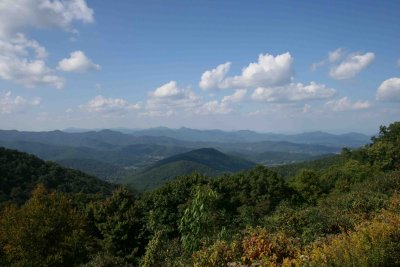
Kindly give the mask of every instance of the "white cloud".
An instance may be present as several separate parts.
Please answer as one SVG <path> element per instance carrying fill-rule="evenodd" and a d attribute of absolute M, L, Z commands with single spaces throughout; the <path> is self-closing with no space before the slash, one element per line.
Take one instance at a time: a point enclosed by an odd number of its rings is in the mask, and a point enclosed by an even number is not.
<path fill-rule="evenodd" d="M 234 110 L 225 102 L 218 102 L 217 100 L 213 100 L 203 104 L 199 109 L 194 112 L 197 114 L 205 115 L 222 114 L 228 114 L 232 112 Z"/>
<path fill-rule="evenodd" d="M 88 7 L 85 0 L 2 0 L 0 3 L 0 79 L 9 80 L 29 88 L 46 85 L 60 89 L 64 86 L 64 79 L 54 74 L 54 70 L 46 65 L 46 61 L 47 53 L 46 49 L 34 40 L 30 40 L 20 33 L 29 28 L 35 28 L 39 29 L 50 28 L 56 28 L 75 33 L 79 32 L 72 27 L 74 22 L 78 21 L 86 23 L 90 23 L 94 21 L 93 10 Z"/>
<path fill-rule="evenodd" d="M 359 101 L 353 102 L 346 97 L 342 98 L 328 101 L 325 105 L 329 110 L 338 112 L 345 111 L 361 110 L 370 108 L 371 107 L 371 103 L 367 101 Z"/>
<path fill-rule="evenodd" d="M 199 83 L 199 87 L 204 90 L 215 89 L 219 88 L 222 82 L 230 68 L 231 64 L 231 62 L 227 62 L 218 66 L 214 69 L 205 71 L 202 75 Z"/>
<path fill-rule="evenodd" d="M 268 87 L 266 88 L 262 87 L 256 88 L 252 95 L 252 99 L 257 101 L 270 102 L 292 102 L 308 100 L 313 100 L 330 98 L 334 95 L 336 91 L 334 89 L 326 87 L 326 85 L 322 84 L 318 84 L 312 81 L 309 85 L 305 85 L 301 83 L 292 83 L 288 85 L 284 86 L 276 87 Z"/>
<path fill-rule="evenodd" d="M 0 48 L 1 54 L 5 55 L 28 56 L 33 52 L 37 58 L 42 59 L 46 58 L 48 54 L 47 53 L 46 49 L 42 46 L 36 41 L 27 39 L 24 34 L 18 33 L 14 38 L 8 38 L 7 41 L 0 38 Z"/>
<path fill-rule="evenodd" d="M 69 58 L 62 59 L 58 64 L 57 70 L 58 69 L 67 72 L 85 72 L 89 70 L 94 69 L 98 70 L 101 69 L 101 65 L 95 64 L 81 51 L 76 51 L 71 53 Z"/>
<path fill-rule="evenodd" d="M 94 21 L 94 11 L 88 7 L 85 0 L 32 0 L 2 0 L 0 3 L 0 36 L 11 36 L 20 31 L 30 27 L 39 28 L 60 28 L 72 32 L 77 31 L 71 27 L 74 21 L 78 21 L 86 23 L 90 23 Z"/>
<path fill-rule="evenodd" d="M 375 57 L 375 53 L 369 52 L 368 53 L 362 54 L 357 53 L 355 54 L 351 54 L 338 65 L 332 67 L 329 73 L 331 77 L 338 80 L 349 79 L 355 76 L 370 65 L 373 61 Z"/>
<path fill-rule="evenodd" d="M 400 78 L 396 77 L 393 77 L 382 82 L 377 91 L 376 95 L 376 99 L 382 101 L 387 101 L 400 102 Z"/>
<path fill-rule="evenodd" d="M 333 63 L 337 61 L 342 58 L 344 53 L 344 49 L 342 48 L 337 48 L 336 50 L 328 52 L 328 57 L 325 59 L 319 62 L 313 63 L 311 66 L 311 70 L 314 71 L 319 68 L 327 64 L 328 63 Z"/>
<path fill-rule="evenodd" d="M 178 87 L 176 81 L 171 81 L 159 87 L 149 94 L 149 97 L 146 104 L 146 108 L 147 112 L 143 115 L 156 116 L 161 116 L 170 115 L 177 112 L 178 110 L 182 110 L 189 111 L 196 107 L 200 106 L 200 98 L 189 89 L 183 89 Z"/>
<path fill-rule="evenodd" d="M 400 58 L 399 58 L 396 63 L 397 63 L 397 66 L 400 67 Z"/>
<path fill-rule="evenodd" d="M 230 62 L 220 65 L 216 68 L 203 73 L 199 86 L 204 90 L 215 88 L 223 89 L 232 88 L 236 88 L 261 87 L 282 85 L 288 83 L 292 80 L 293 71 L 292 66 L 293 59 L 289 52 L 275 56 L 268 54 L 260 54 L 257 62 L 250 63 L 247 67 L 243 68 L 241 75 L 230 77 L 225 77 L 230 68 L 231 64 Z"/>
<path fill-rule="evenodd" d="M 238 76 L 228 77 L 221 83 L 220 87 L 225 88 L 236 87 L 261 87 L 282 85 L 288 83 L 292 80 L 293 71 L 292 66 L 293 59 L 289 52 L 283 54 L 275 56 L 267 54 L 260 54 L 257 62 L 251 63 L 246 67 L 242 69 L 242 74 Z"/>
<path fill-rule="evenodd" d="M 342 57 L 344 53 L 344 49 L 342 48 L 337 48 L 337 49 L 333 51 L 329 51 L 328 54 L 328 61 L 332 63 L 337 61 L 342 58 Z"/>
<path fill-rule="evenodd" d="M 15 38 L 11 38 L 7 41 L 0 39 L 0 79 L 9 80 L 22 85 L 26 87 L 31 88 L 41 85 L 47 85 L 55 87 L 59 89 L 64 86 L 64 79 L 54 74 L 54 71 L 47 66 L 44 60 L 47 56 L 47 52 L 45 48 L 41 46 L 34 40 L 29 40 L 22 34 L 17 34 Z"/>
<path fill-rule="evenodd" d="M 110 115 L 111 114 L 124 114 L 130 111 L 132 111 L 140 109 L 140 105 L 138 104 L 133 104 L 123 99 L 119 98 L 106 98 L 101 95 L 98 95 L 91 100 L 86 104 L 85 105 L 81 105 L 80 108 L 88 112 L 94 112 L 106 114 Z"/>
<path fill-rule="evenodd" d="M 233 112 L 234 110 L 234 105 L 238 104 L 239 103 L 243 100 L 247 92 L 247 90 L 243 89 L 237 89 L 234 94 L 226 96 L 224 96 L 220 102 L 216 100 L 209 101 L 203 104 L 197 109 L 195 111 L 196 114 L 210 115 L 213 114 L 229 114 Z"/>
<path fill-rule="evenodd" d="M 182 90 L 177 87 L 177 85 L 176 81 L 171 81 L 157 88 L 151 95 L 156 98 L 165 98 L 178 97 L 183 94 L 183 90 Z"/>
<path fill-rule="evenodd" d="M 20 96 L 17 96 L 13 97 L 11 92 L 9 91 L 7 92 L 0 93 L 0 114 L 11 114 L 24 112 L 40 104 L 40 98 L 36 97 L 29 100 Z"/>
<path fill-rule="evenodd" d="M 244 98 L 247 92 L 247 90 L 245 89 L 237 89 L 234 94 L 223 97 L 222 102 L 229 103 L 236 103 L 241 102 Z"/>

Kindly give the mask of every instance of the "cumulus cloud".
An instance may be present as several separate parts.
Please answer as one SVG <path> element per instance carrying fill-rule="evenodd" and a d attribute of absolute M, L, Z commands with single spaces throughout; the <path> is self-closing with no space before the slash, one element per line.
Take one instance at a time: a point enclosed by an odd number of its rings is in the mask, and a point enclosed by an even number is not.
<path fill-rule="evenodd" d="M 329 74 L 333 78 L 339 80 L 349 79 L 355 76 L 371 64 L 375 58 L 375 53 L 369 52 L 364 54 L 356 53 L 350 55 L 339 64 L 332 67 Z"/>
<path fill-rule="evenodd" d="M 222 102 L 231 103 L 237 103 L 241 102 L 244 98 L 247 92 L 247 90 L 245 89 L 237 89 L 234 94 L 226 96 L 223 97 Z"/>
<path fill-rule="evenodd" d="M 0 3 L 0 79 L 9 80 L 29 88 L 40 86 L 51 86 L 59 89 L 63 87 L 65 83 L 64 79 L 56 75 L 53 69 L 46 64 L 47 50 L 36 41 L 27 38 L 21 33 L 30 28 L 42 29 L 49 28 L 56 28 L 75 33 L 79 32 L 73 26 L 74 22 L 90 23 L 94 21 L 93 10 L 88 7 L 85 0 L 2 0 Z M 81 70 L 88 66 L 96 68 L 98 66 L 89 62 L 80 63 Z"/>
<path fill-rule="evenodd" d="M 225 77 L 230 68 L 231 64 L 230 62 L 219 65 L 217 68 L 204 72 L 202 76 L 199 84 L 201 88 L 206 90 L 211 89 L 241 88 L 274 86 L 281 85 L 288 83 L 292 80 L 293 72 L 292 65 L 293 59 L 289 52 L 275 56 L 268 54 L 260 54 L 257 62 L 250 63 L 247 67 L 243 68 L 241 75 L 229 77 Z"/>
<path fill-rule="evenodd" d="M 147 113 L 146 111 L 145 115 L 156 116 L 163 116 L 177 112 L 179 110 L 190 110 L 200 105 L 200 98 L 194 93 L 188 89 L 179 88 L 176 81 L 171 81 L 157 88 L 152 92 L 150 92 L 146 105 Z"/>
<path fill-rule="evenodd" d="M 103 95 L 98 95 L 91 100 L 86 104 L 79 107 L 88 112 L 93 112 L 106 114 L 110 115 L 115 114 L 124 114 L 128 112 L 140 109 L 140 104 L 133 104 L 121 98 L 108 98 L 101 96 Z"/>
<path fill-rule="evenodd" d="M 371 103 L 367 101 L 359 101 L 353 102 L 346 97 L 342 98 L 328 101 L 325 105 L 329 110 L 337 112 L 346 111 L 351 111 L 367 109 L 371 107 Z"/>
<path fill-rule="evenodd" d="M 99 70 L 101 69 L 101 65 L 95 64 L 81 51 L 76 51 L 71 53 L 69 58 L 62 59 L 58 64 L 57 70 L 58 69 L 67 72 L 85 72 L 92 69 Z"/>
<path fill-rule="evenodd" d="M 64 79 L 54 74 L 53 70 L 47 66 L 44 60 L 47 56 L 47 50 L 34 40 L 29 40 L 22 34 L 17 34 L 16 37 L 5 40 L 0 39 L 0 79 L 9 80 L 22 85 L 26 87 L 31 88 L 41 85 L 47 85 L 61 89 L 64 85 Z"/>
<path fill-rule="evenodd" d="M 329 88 L 323 84 L 318 84 L 312 81 L 309 85 L 305 85 L 301 83 L 292 83 L 288 85 L 284 86 L 276 87 L 262 87 L 256 88 L 252 95 L 252 99 L 257 101 L 270 102 L 292 102 L 308 100 L 314 100 L 330 98 L 336 93 L 335 89 Z"/>
<path fill-rule="evenodd" d="M 32 51 L 38 59 L 42 59 L 47 58 L 48 54 L 45 48 L 36 41 L 27 39 L 25 35 L 21 33 L 17 33 L 14 38 L 8 38 L 7 41 L 0 38 L 0 48 L 1 54 L 6 55 L 25 56 L 29 56 Z"/>
<path fill-rule="evenodd" d="M 218 66 L 214 69 L 205 71 L 202 75 L 199 83 L 199 87 L 204 90 L 215 89 L 220 88 L 220 86 L 230 68 L 231 64 L 231 62 L 227 62 Z"/>
<path fill-rule="evenodd" d="M 387 101 L 400 102 L 400 78 L 398 77 L 393 77 L 382 82 L 377 91 L 376 95 L 376 99 L 382 101 Z"/>
<path fill-rule="evenodd" d="M 17 96 L 13 97 L 11 92 L 9 91 L 7 92 L 0 93 L 0 114 L 12 114 L 24 112 L 29 110 L 34 107 L 39 105 L 41 100 L 37 97 L 31 99 L 27 99 L 23 97 L 19 96 Z"/>
<path fill-rule="evenodd" d="M 60 28 L 69 31 L 76 31 L 71 24 L 75 21 L 79 21 L 85 23 L 90 23 L 94 21 L 94 11 L 88 7 L 85 0 L 32 0 L 2 0 L 0 3 L 0 36 L 11 36 L 15 33 L 31 27 L 40 28 Z"/>
<path fill-rule="evenodd" d="M 214 100 L 210 101 L 207 102 L 203 104 L 196 110 L 195 111 L 196 114 L 208 115 L 217 114 L 229 114 L 233 112 L 234 110 L 234 105 L 238 104 L 238 103 L 242 102 L 247 92 L 247 90 L 243 89 L 237 89 L 234 94 L 226 96 L 223 97 L 221 101 Z"/>
<path fill-rule="evenodd" d="M 257 62 L 250 63 L 247 67 L 243 68 L 241 75 L 237 76 L 229 77 L 224 80 L 221 85 L 223 88 L 236 87 L 254 87 L 273 86 L 285 84 L 291 81 L 293 73 L 292 66 L 293 59 L 289 52 L 283 54 L 275 56 L 268 54 L 260 54 Z"/>

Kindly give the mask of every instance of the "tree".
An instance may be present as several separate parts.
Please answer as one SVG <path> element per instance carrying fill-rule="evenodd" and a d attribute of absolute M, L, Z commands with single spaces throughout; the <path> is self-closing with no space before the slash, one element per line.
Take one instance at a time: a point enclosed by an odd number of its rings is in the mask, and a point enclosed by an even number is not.
<path fill-rule="evenodd" d="M 201 243 L 206 244 L 210 243 L 211 238 L 216 234 L 217 229 L 215 204 L 218 198 L 217 192 L 206 186 L 202 187 L 198 187 L 195 192 L 194 197 L 185 211 L 179 225 L 179 229 L 183 246 L 188 252 L 192 252 L 200 248 Z"/>
<path fill-rule="evenodd" d="M 131 192 L 127 189 L 123 187 L 116 189 L 110 197 L 102 201 L 92 204 L 90 208 L 89 215 L 99 233 L 102 246 L 106 253 L 113 255 L 131 263 L 136 262 L 143 253 L 145 242 L 142 238 L 141 234 L 144 227 L 141 219 L 143 215 L 139 214 L 139 210 L 135 208 L 135 199 Z"/>
<path fill-rule="evenodd" d="M 91 240 L 86 231 L 86 222 L 84 214 L 76 209 L 70 198 L 56 192 L 48 193 L 43 186 L 39 186 L 33 191 L 31 199 L 20 208 L 13 206 L 6 207 L 0 218 L 0 237 L 1 255 L 4 265 L 19 266 L 72 266 L 86 261 L 90 250 Z"/>

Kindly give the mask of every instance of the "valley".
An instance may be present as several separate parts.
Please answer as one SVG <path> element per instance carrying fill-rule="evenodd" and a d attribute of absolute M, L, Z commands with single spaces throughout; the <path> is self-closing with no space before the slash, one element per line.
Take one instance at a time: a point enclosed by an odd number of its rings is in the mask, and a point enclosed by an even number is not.
<path fill-rule="evenodd" d="M 110 182 L 138 185 L 138 181 L 143 181 L 149 172 L 163 182 L 172 179 L 176 176 L 198 171 L 205 174 L 213 175 L 231 172 L 235 170 L 236 161 L 231 161 L 231 167 L 220 169 L 210 166 L 211 160 L 203 164 L 190 160 L 186 160 L 187 167 L 172 168 L 172 164 L 183 164 L 178 162 L 164 164 L 169 157 L 185 157 L 185 153 L 204 148 L 213 148 L 233 159 L 239 158 L 253 163 L 270 167 L 313 160 L 334 155 L 340 152 L 343 146 L 356 147 L 367 142 L 368 137 L 361 134 L 351 134 L 335 135 L 321 132 L 305 133 L 293 135 L 264 134 L 248 131 L 227 132 L 214 130 L 197 130 L 186 128 L 175 129 L 163 128 L 155 128 L 146 130 L 125 130 L 121 132 L 114 130 L 99 130 L 95 131 L 79 130 L 72 131 L 26 132 L 0 130 L 0 145 L 9 148 L 33 154 L 45 160 L 50 160 L 58 163 L 63 166 L 80 170 Z M 214 154 L 203 153 L 204 158 L 213 158 Z M 157 187 L 163 183 L 153 183 Z M 173 169 L 185 171 L 167 171 Z M 165 166 L 152 167 L 156 164 Z"/>

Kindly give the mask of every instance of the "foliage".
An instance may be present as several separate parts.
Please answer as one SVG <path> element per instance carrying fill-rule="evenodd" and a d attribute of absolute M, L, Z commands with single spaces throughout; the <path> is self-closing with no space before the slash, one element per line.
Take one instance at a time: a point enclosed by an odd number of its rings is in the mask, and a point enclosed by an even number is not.
<path fill-rule="evenodd" d="M 97 193 L 103 195 L 109 194 L 112 190 L 113 186 L 96 178 L 75 170 L 64 168 L 52 162 L 45 162 L 34 156 L 12 150 L 5 149 L 0 147 L 0 202 L 10 202 L 18 204 L 22 204 L 29 198 L 32 191 L 38 184 L 42 184 L 49 189 L 54 189 L 60 192 L 73 193 L 81 192 L 87 194 L 93 194 Z"/>
<path fill-rule="evenodd" d="M 117 188 L 110 197 L 100 202 L 94 203 L 90 206 L 89 215 L 100 236 L 102 248 L 110 255 L 113 255 L 122 259 L 128 262 L 134 262 L 138 260 L 137 257 L 143 254 L 142 235 L 141 237 L 143 225 L 141 221 L 142 215 L 139 210 L 135 208 L 135 199 L 131 192 L 125 188 Z"/>
<path fill-rule="evenodd" d="M 192 174 L 194 175 L 178 177 L 173 181 L 167 183 L 160 188 L 144 194 L 140 199 L 138 204 L 145 214 L 147 223 L 146 228 L 152 235 L 158 231 L 164 231 L 170 239 L 177 238 L 179 235 L 178 226 L 188 201 L 191 197 L 194 188 L 199 185 L 203 185 L 207 184 L 208 180 L 205 176 L 198 174 Z"/>
<path fill-rule="evenodd" d="M 20 208 L 13 206 L 6 207 L 0 218 L 0 242 L 3 265 L 18 266 L 71 266 L 85 261 L 93 240 L 87 233 L 87 228 L 84 214 L 77 210 L 69 198 L 59 193 L 47 193 L 43 186 L 39 186 L 34 191 L 30 200 Z"/>
<path fill-rule="evenodd" d="M 355 231 L 340 234 L 329 239 L 322 243 L 318 242 L 313 244 L 305 259 L 304 264 L 312 266 L 400 266 L 400 227 L 400 214 L 384 211 L 373 220 L 362 223 L 356 227 Z"/>
<path fill-rule="evenodd" d="M 219 204 L 221 209 L 224 209 L 230 217 L 230 224 L 235 223 L 242 226 L 251 225 L 255 225 L 266 215 L 272 213 L 277 205 L 282 201 L 294 198 L 295 192 L 289 188 L 282 178 L 272 171 L 267 168 L 258 165 L 256 168 L 229 176 L 225 176 L 211 181 L 212 188 L 216 190 L 220 196 Z"/>
<path fill-rule="evenodd" d="M 240 261 L 240 251 L 241 247 L 238 241 L 234 241 L 230 243 L 224 240 L 216 240 L 213 244 L 207 247 L 204 247 L 198 251 L 193 254 L 193 265 L 197 267 L 221 267 L 226 266 L 230 263 L 234 263 Z"/>
<path fill-rule="evenodd" d="M 185 210 L 180 222 L 179 227 L 183 248 L 187 251 L 192 252 L 199 249 L 200 245 L 206 245 L 210 243 L 212 237 L 216 234 L 217 228 L 217 219 L 216 202 L 218 198 L 218 193 L 207 187 L 197 187 L 193 198 Z"/>
<path fill-rule="evenodd" d="M 257 228 L 253 229 L 249 229 L 242 242 L 243 252 L 241 259 L 243 263 L 250 264 L 258 264 L 264 266 L 279 266 L 289 259 L 295 258 L 299 252 L 299 240 L 290 237 L 283 233 L 269 234 L 264 228 Z"/>

